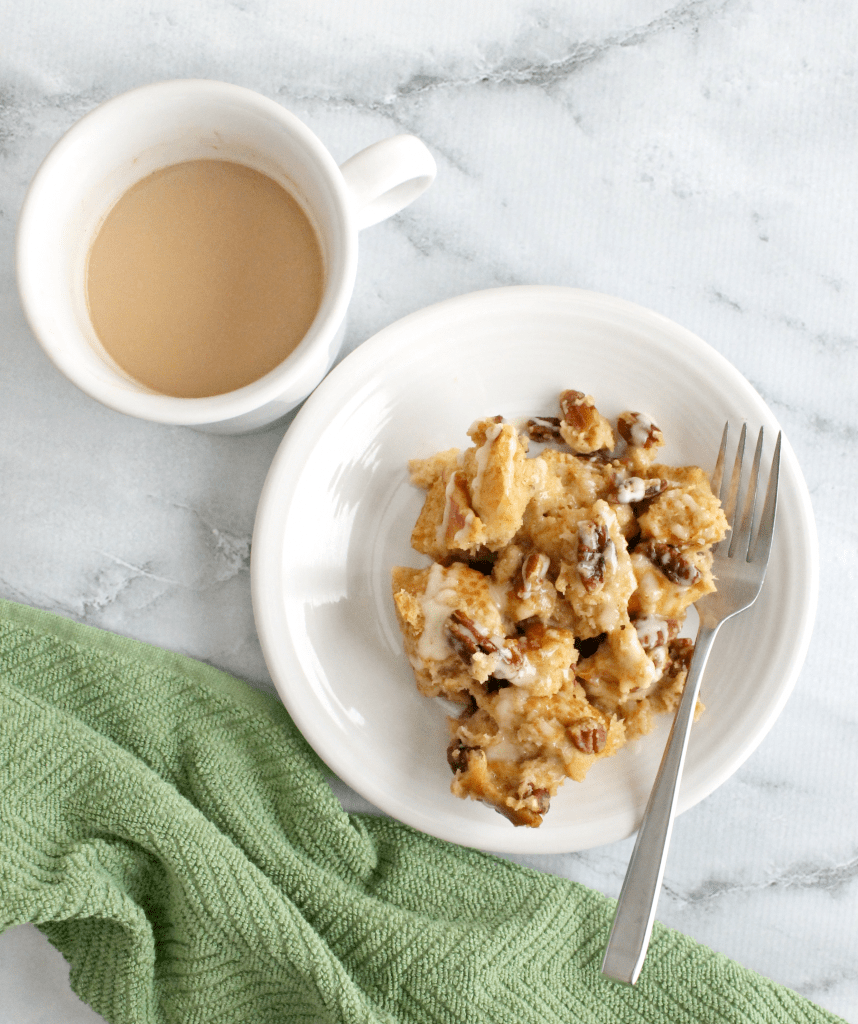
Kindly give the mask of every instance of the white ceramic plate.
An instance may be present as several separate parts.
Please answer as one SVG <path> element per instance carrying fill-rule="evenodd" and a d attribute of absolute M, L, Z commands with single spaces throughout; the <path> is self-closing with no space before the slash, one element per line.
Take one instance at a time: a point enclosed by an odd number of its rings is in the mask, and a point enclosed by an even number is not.
<path fill-rule="evenodd" d="M 469 294 L 419 311 L 381 331 L 344 360 L 314 392 L 284 438 L 262 492 L 253 540 L 252 581 L 254 613 L 266 661 L 280 696 L 305 737 L 340 778 L 376 807 L 426 833 L 467 846 L 506 853 L 547 853 L 579 850 L 626 837 L 638 827 L 663 748 L 669 723 L 594 767 L 584 783 L 565 782 L 540 829 L 517 828 L 485 805 L 451 796 L 444 707 L 419 695 L 401 643 L 390 592 L 390 570 L 395 564 L 425 565 L 408 543 L 423 495 L 408 482 L 407 459 L 470 443 L 465 431 L 474 419 L 499 413 L 510 419 L 554 412 L 559 391 L 570 387 L 590 393 L 609 419 L 630 408 L 647 413 L 661 426 L 667 440 L 663 461 L 676 464 L 696 463 L 711 471 L 725 419 L 766 427 L 768 457 L 779 427 L 764 401 L 735 369 L 703 341 L 664 317 L 616 298 L 562 287 L 512 287 Z M 782 709 L 799 673 L 811 632 L 818 586 L 816 538 L 809 497 L 789 443 L 783 449 L 779 517 L 767 583 L 754 608 L 722 627 L 701 687 L 707 711 L 693 729 L 679 808 L 688 809 L 726 780 L 756 748 Z"/>

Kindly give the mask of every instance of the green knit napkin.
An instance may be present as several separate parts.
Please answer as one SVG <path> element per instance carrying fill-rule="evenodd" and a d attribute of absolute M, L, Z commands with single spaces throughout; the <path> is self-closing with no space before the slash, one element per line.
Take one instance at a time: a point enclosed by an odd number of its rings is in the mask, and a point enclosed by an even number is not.
<path fill-rule="evenodd" d="M 33 921 L 70 962 L 72 988 L 109 1021 L 119 1024 L 394 1022 L 666 1024 L 828 1022 L 838 1019 L 801 997 L 664 927 L 657 925 L 642 978 L 633 990 L 602 980 L 598 969 L 613 907 L 610 900 L 575 884 L 429 838 L 387 818 L 345 814 L 326 782 L 327 770 L 303 740 L 278 700 L 203 664 L 25 607 L 0 601 L 0 928 Z"/>

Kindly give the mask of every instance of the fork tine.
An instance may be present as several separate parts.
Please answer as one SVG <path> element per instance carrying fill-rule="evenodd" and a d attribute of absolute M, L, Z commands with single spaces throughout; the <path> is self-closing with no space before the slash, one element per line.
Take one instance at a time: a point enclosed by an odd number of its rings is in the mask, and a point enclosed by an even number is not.
<path fill-rule="evenodd" d="M 738 503 L 741 480 L 741 473 L 747 428 L 743 422 L 728 491 L 725 497 L 723 484 L 721 490 L 721 499 L 727 521 L 733 529 L 734 523 L 734 516 Z"/>
<path fill-rule="evenodd" d="M 711 477 L 711 489 L 714 495 L 718 495 L 721 489 L 725 456 L 729 426 L 729 421 L 726 421 L 722 435 L 721 443 L 715 467 Z"/>
<path fill-rule="evenodd" d="M 772 539 L 777 508 L 777 504 L 781 447 L 781 433 L 779 433 L 776 443 L 770 471 L 765 500 L 756 537 L 749 551 L 748 561 L 759 561 L 765 564 L 768 560 Z"/>
<path fill-rule="evenodd" d="M 744 503 L 739 524 L 735 526 L 729 549 L 729 557 L 738 554 L 747 560 L 755 509 L 757 489 L 763 441 L 763 428 L 760 429 L 750 472 L 747 482 Z"/>

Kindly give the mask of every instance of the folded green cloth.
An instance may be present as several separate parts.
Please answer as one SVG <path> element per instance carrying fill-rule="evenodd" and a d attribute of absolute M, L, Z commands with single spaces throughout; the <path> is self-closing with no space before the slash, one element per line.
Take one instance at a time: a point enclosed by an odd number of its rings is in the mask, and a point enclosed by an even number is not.
<path fill-rule="evenodd" d="M 634 990 L 607 982 L 598 974 L 613 903 L 582 886 L 427 837 L 387 818 L 345 814 L 326 782 L 329 772 L 303 740 L 278 700 L 204 664 L 22 606 L 0 601 L 0 928 L 33 921 L 70 962 L 72 988 L 108 1021 L 124 1024 L 393 1022 L 669 1024 L 673 1022 L 818 1022 L 838 1019 L 798 995 L 657 924 L 641 979 Z"/>

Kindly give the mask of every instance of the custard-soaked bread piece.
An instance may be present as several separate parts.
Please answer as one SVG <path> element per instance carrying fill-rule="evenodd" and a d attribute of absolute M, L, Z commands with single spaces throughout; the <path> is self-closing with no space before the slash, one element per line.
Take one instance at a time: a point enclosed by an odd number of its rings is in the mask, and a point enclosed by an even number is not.
<path fill-rule="evenodd" d="M 466 555 L 467 546 L 472 545 L 476 548 L 481 542 L 481 525 L 470 507 L 470 499 L 460 472 L 453 469 L 446 470 L 432 482 L 428 489 L 424 503 L 411 535 L 411 545 L 417 551 L 428 556 L 437 562 L 445 563 L 451 561 L 457 554 Z M 460 543 L 464 547 L 457 547 L 457 534 Z M 450 515 L 451 506 L 457 511 Z"/>
<path fill-rule="evenodd" d="M 522 533 L 528 537 L 532 531 L 539 533 L 543 525 L 543 519 L 557 519 L 564 509 L 588 507 L 601 498 L 610 504 L 619 522 L 621 530 L 626 537 L 636 536 L 639 532 L 631 502 L 645 499 L 645 490 L 634 485 L 632 490 L 627 485 L 627 471 L 619 462 L 597 458 L 588 458 L 548 448 L 539 455 L 538 460 L 546 466 L 533 498 L 526 508 L 522 523 Z M 659 481 L 659 492 L 665 485 L 663 481 Z"/>
<path fill-rule="evenodd" d="M 434 651 L 430 640 L 431 628 L 426 616 L 421 596 L 425 590 L 431 570 L 396 567 L 393 571 L 393 596 L 397 618 L 403 637 L 404 648 L 412 669 L 419 692 L 426 697 L 442 696 L 460 703 L 466 700 L 469 679 L 464 667 L 452 657 L 452 652 L 445 650 Z"/>
<path fill-rule="evenodd" d="M 547 554 L 556 568 L 555 587 L 568 604 L 574 633 L 580 638 L 592 637 L 618 627 L 637 584 L 628 553 L 625 539 L 615 509 L 600 498 L 592 506 L 581 508 L 560 507 L 554 515 L 547 512 L 532 522 L 529 537 L 536 548 Z"/>
<path fill-rule="evenodd" d="M 455 777 L 451 788 L 455 795 L 480 800 L 494 807 L 517 825 L 538 826 L 565 777 L 582 780 L 594 762 L 613 753 L 623 744 L 624 730 L 622 723 L 592 707 L 579 684 L 571 676 L 562 688 L 550 696 L 536 697 L 514 687 L 503 688 L 462 712 L 458 719 L 450 719 L 451 740 L 448 749 L 448 760 Z"/>
<path fill-rule="evenodd" d="M 537 696 L 556 692 L 567 682 L 577 655 L 574 633 L 536 623 L 522 633 L 511 626 L 503 611 L 503 594 L 493 587 L 490 578 L 460 562 L 447 567 L 437 564 L 422 570 L 396 567 L 393 577 L 394 600 L 406 650 L 421 693 L 431 696 L 442 695 L 461 702 L 469 693 L 479 698 L 488 692 L 511 684 Z"/>
<path fill-rule="evenodd" d="M 555 507 L 560 503 L 581 506 L 591 505 L 599 498 L 606 498 L 614 488 L 615 469 L 610 462 L 594 461 L 555 449 L 547 449 L 538 456 L 545 467 L 541 488 L 533 504 L 538 509 Z"/>
<path fill-rule="evenodd" d="M 447 567 L 437 564 L 425 569 L 395 568 L 393 572 L 393 596 L 406 651 L 420 692 L 427 696 L 441 696 L 460 701 L 468 691 L 476 670 L 456 652 L 456 622 L 471 622 L 486 648 L 493 638 L 504 638 L 505 626 L 486 576 L 459 562 Z"/>
<path fill-rule="evenodd" d="M 712 561 L 711 546 L 725 537 L 728 525 L 719 501 L 712 492 L 708 479 L 699 467 L 691 466 L 674 468 L 658 465 L 651 468 L 664 481 L 665 487 L 638 517 L 641 539 L 632 554 L 631 560 L 638 586 L 629 606 L 632 613 L 639 616 L 656 615 L 667 617 L 683 617 L 687 608 L 701 597 L 715 590 L 715 582 L 711 571 Z"/>
<path fill-rule="evenodd" d="M 664 480 L 665 487 L 638 520 L 642 536 L 675 546 L 697 549 L 719 542 L 726 534 L 728 525 L 719 501 L 712 492 L 709 480 L 698 466 L 674 468 L 655 465 L 652 469 L 654 475 Z"/>
<path fill-rule="evenodd" d="M 448 496 L 448 488 L 453 489 L 461 485 L 460 477 L 456 477 L 460 452 L 458 448 L 452 448 L 425 458 L 410 460 L 408 465 L 412 483 L 428 492 L 412 533 L 411 542 L 413 548 L 437 561 L 450 561 L 456 532 L 464 527 L 470 500 L 466 492 L 462 499 L 462 517 L 457 521 L 455 516 L 445 521 L 445 511 L 452 496 Z M 474 519 L 472 511 L 469 518 Z M 480 529 L 476 524 L 474 530 Z"/>
<path fill-rule="evenodd" d="M 520 528 L 524 512 L 544 471 L 540 462 L 527 459 L 527 439 L 521 436 L 514 425 L 497 419 L 479 421 L 470 427 L 469 434 L 475 445 L 465 451 L 461 466 L 467 478 L 472 507 L 484 526 L 486 536 L 485 545 L 491 551 L 498 551 L 511 541 Z"/>
<path fill-rule="evenodd" d="M 652 659 L 643 648 L 637 633 L 627 616 L 626 621 L 607 634 L 595 653 L 588 658 L 580 660 L 576 668 L 576 673 L 591 703 L 606 713 L 615 714 L 619 706 L 626 703 L 633 693 L 642 699 L 659 675 Z"/>
<path fill-rule="evenodd" d="M 716 589 L 712 570 L 712 555 L 710 549 L 686 550 L 651 540 L 638 545 L 631 554 L 630 560 L 637 582 L 637 586 L 629 601 L 629 613 L 635 617 L 658 615 L 667 618 L 684 618 L 687 608 L 706 594 Z"/>
<path fill-rule="evenodd" d="M 409 460 L 408 466 L 411 481 L 414 485 L 428 491 L 440 477 L 456 468 L 461 450 L 454 447 L 425 458 L 416 458 Z"/>
<path fill-rule="evenodd" d="M 576 390 L 566 390 L 561 393 L 559 401 L 561 414 L 559 426 L 559 431 L 563 439 L 575 453 L 587 454 L 602 450 L 611 451 L 615 445 L 615 438 L 609 422 L 596 408 L 592 397 Z"/>
<path fill-rule="evenodd" d="M 454 448 L 434 463 L 427 459 L 411 463 L 412 476 L 429 485 L 427 497 L 412 535 L 412 547 L 438 561 L 448 561 L 452 558 L 476 556 L 498 551 L 508 544 L 519 530 L 524 512 L 544 471 L 541 463 L 526 458 L 528 440 L 520 436 L 514 425 L 496 418 L 477 422 L 469 431 L 475 446 L 453 457 Z"/>
<path fill-rule="evenodd" d="M 627 741 L 651 732 L 655 722 L 655 715 L 675 711 L 681 697 L 694 647 L 693 641 L 686 638 L 674 638 L 661 647 L 649 652 L 656 667 L 656 677 L 644 692 L 630 692 L 625 704 L 619 709 L 625 728 Z M 695 720 L 703 711 L 703 704 L 698 699 L 695 710 Z"/>
<path fill-rule="evenodd" d="M 623 724 L 627 741 L 652 731 L 655 714 L 676 710 L 681 695 L 694 647 L 692 640 L 675 636 L 680 624 L 680 619 L 667 620 L 652 615 L 605 636 L 594 654 L 578 662 L 576 676 L 593 705 L 605 713 L 616 716 Z M 702 704 L 698 701 L 695 717 L 702 711 Z"/>
<path fill-rule="evenodd" d="M 724 516 L 703 472 L 695 466 L 673 467 L 654 461 L 665 441 L 659 428 L 645 414 L 626 412 L 618 416 L 619 452 L 612 428 L 585 392 L 567 390 L 560 394 L 561 417 L 534 417 L 526 425 L 530 439 L 548 447 L 533 456 L 514 426 L 498 417 L 477 421 L 468 431 L 473 446 L 410 462 L 412 480 L 428 493 L 412 535 L 412 546 L 435 562 L 426 569 L 393 569 L 394 601 L 406 649 L 420 692 L 456 701 L 463 709 L 451 722 L 448 755 L 454 795 L 485 801 L 517 825 L 538 826 L 563 779 L 582 780 L 597 759 L 615 754 L 627 739 L 650 731 L 656 713 L 674 710 L 684 685 L 693 644 L 678 635 L 690 604 L 713 589 L 711 546 L 727 531 Z"/>

